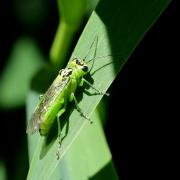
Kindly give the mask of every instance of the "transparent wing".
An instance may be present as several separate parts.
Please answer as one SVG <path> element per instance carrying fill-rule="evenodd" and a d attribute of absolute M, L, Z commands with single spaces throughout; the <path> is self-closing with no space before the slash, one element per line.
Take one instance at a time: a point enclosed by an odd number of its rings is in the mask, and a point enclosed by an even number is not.
<path fill-rule="evenodd" d="M 48 110 L 52 107 L 55 102 L 57 98 L 63 91 L 65 87 L 68 83 L 70 79 L 71 78 L 67 78 L 67 77 L 64 79 L 57 77 L 47 91 L 44 95 L 41 100 L 38 104 L 36 108 L 34 113 L 33 113 L 31 118 L 28 124 L 26 131 L 27 134 L 32 134 L 38 131 L 42 122 L 43 122 L 44 118 L 44 116 Z"/>
<path fill-rule="evenodd" d="M 28 134 L 32 134 L 38 131 L 39 129 L 40 123 L 38 123 L 38 118 L 35 117 L 35 113 L 37 112 L 33 113 L 32 117 L 29 122 L 27 127 L 26 132 Z"/>

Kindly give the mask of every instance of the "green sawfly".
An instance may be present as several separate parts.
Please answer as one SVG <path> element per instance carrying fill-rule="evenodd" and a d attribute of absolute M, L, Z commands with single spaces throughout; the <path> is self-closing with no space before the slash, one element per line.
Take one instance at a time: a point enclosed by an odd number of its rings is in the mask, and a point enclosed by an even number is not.
<path fill-rule="evenodd" d="M 99 94 L 108 95 L 108 93 L 104 93 L 95 88 L 91 83 L 84 78 L 90 71 L 90 68 L 88 68 L 88 63 L 94 59 L 96 58 L 93 58 L 86 62 L 86 57 L 82 59 L 76 58 L 71 58 L 65 69 L 61 69 L 55 79 L 46 92 L 43 96 L 40 96 L 40 100 L 30 120 L 26 130 L 27 134 L 32 134 L 38 131 L 39 131 L 40 135 L 43 136 L 47 136 L 55 120 L 57 119 L 58 125 L 58 131 L 59 145 L 57 155 L 57 159 L 59 159 L 59 149 L 61 145 L 61 137 L 60 118 L 62 114 L 66 111 L 67 105 L 70 102 L 74 101 L 76 108 L 80 114 L 80 115 L 91 122 L 90 118 L 84 114 L 78 104 L 77 100 L 75 96 L 75 93 L 78 87 L 83 86 L 84 83 L 88 84 L 91 88 L 92 88 Z M 91 45 L 90 50 L 92 46 L 93 45 Z"/>

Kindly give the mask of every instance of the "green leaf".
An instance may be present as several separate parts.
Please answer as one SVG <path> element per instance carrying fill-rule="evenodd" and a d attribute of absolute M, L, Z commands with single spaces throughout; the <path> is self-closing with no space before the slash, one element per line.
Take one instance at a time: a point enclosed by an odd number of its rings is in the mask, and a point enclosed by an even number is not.
<path fill-rule="evenodd" d="M 2 180 L 6 180 L 7 178 L 6 168 L 3 162 L 1 160 L 0 162 L 0 179 Z"/>
<path fill-rule="evenodd" d="M 82 130 L 78 137 L 73 143 L 71 147 L 67 153 L 64 157 L 59 165 L 56 169 L 57 173 L 59 172 L 61 178 L 64 179 L 71 179 L 75 180 L 82 179 L 109 179 L 114 180 L 118 179 L 118 178 L 113 165 L 112 160 L 111 154 L 108 148 L 108 147 L 97 111 L 95 111 L 91 117 L 93 121 L 94 122 L 92 126 L 87 123 Z M 51 179 L 55 179 L 54 175 Z M 79 161 L 78 166 L 77 165 L 77 161 L 78 163 Z"/>
<path fill-rule="evenodd" d="M 122 1 L 117 0 L 109 1 L 104 1 L 100 2 L 96 10 L 92 15 L 88 22 L 74 51 L 72 56 L 82 58 L 86 56 L 89 49 L 96 36 L 98 37 L 98 44 L 90 50 L 90 54 L 88 54 L 87 60 L 92 58 L 96 49 L 96 57 L 105 56 L 104 58 L 96 58 L 92 67 L 91 76 L 89 79 L 98 90 L 106 91 L 115 78 L 117 74 L 123 66 L 134 49 L 145 34 L 168 4 L 170 0 L 153 0 L 149 1 L 139 0 L 134 1 L 130 0 Z M 83 118 L 79 114 L 73 107 L 72 110 L 67 109 L 68 118 L 64 117 L 63 121 L 65 121 L 62 131 L 63 134 L 66 135 L 62 143 L 61 150 L 61 156 L 59 161 L 57 160 L 55 155 L 57 148 L 58 141 L 53 139 L 46 145 L 46 139 L 37 134 L 29 138 L 33 139 L 33 147 L 31 150 L 31 162 L 28 179 L 52 179 L 52 177 L 68 179 L 82 179 L 81 172 L 74 175 L 78 177 L 72 177 L 73 172 L 65 166 L 70 162 L 71 151 L 76 151 L 73 153 L 78 154 L 78 157 L 74 166 L 80 166 L 84 161 L 80 158 L 83 152 L 84 148 L 83 144 L 78 143 L 80 136 L 84 136 L 86 140 L 90 142 L 95 141 L 97 137 L 92 136 L 94 135 L 86 136 L 83 132 L 88 125 L 90 129 L 95 124 L 91 125 Z M 93 94 L 91 95 L 84 93 L 81 97 L 82 89 L 77 92 L 78 95 L 79 105 L 84 113 L 91 117 L 102 96 L 98 95 L 93 95 L 94 91 L 91 88 L 87 90 Z M 104 159 L 100 160 L 104 166 L 108 165 L 107 163 L 111 161 L 110 157 L 109 160 L 104 163 Z M 98 167 L 92 172 L 99 174 L 101 169 Z M 87 164 L 90 163 L 91 155 L 87 159 Z M 92 174 L 87 172 L 83 177 Z M 102 152 L 108 150 L 101 147 Z M 86 149 L 92 149 L 88 144 Z M 101 134 L 104 134 L 100 130 L 96 130 Z M 32 100 L 28 107 L 32 106 Z M 76 146 L 75 150 L 70 148 Z M 94 153 L 95 158 L 99 156 Z M 93 147 L 98 152 L 97 147 Z M 56 171 L 58 167 L 61 171 Z M 31 114 L 30 109 L 28 114 Z M 112 56 L 106 56 L 111 54 Z"/>
<path fill-rule="evenodd" d="M 12 108 L 24 105 L 25 103 L 26 98 L 30 85 L 31 80 L 33 76 L 42 65 L 43 63 L 43 58 L 39 51 L 39 50 L 34 41 L 28 38 L 24 37 L 22 37 L 15 43 L 13 49 L 7 62 L 6 66 L 3 71 L 0 78 L 0 106 L 4 107 L 5 108 Z"/>

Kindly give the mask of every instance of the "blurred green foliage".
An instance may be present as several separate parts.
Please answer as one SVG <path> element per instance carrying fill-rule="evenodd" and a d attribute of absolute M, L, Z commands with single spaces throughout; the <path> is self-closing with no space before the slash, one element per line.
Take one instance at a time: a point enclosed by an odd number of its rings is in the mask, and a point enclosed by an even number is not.
<path fill-rule="evenodd" d="M 32 39 L 24 37 L 23 37 L 16 41 L 16 42 L 13 47 L 12 51 L 7 61 L 6 66 L 1 74 L 0 79 L 0 106 L 4 108 L 13 108 L 17 107 L 22 106 L 25 104 L 26 98 L 27 95 L 30 87 L 30 83 L 33 76 L 39 69 L 42 66 L 44 59 L 40 51 L 40 50 Z"/>
<path fill-rule="evenodd" d="M 0 179 L 2 180 L 6 180 L 7 179 L 6 176 L 7 178 L 6 172 L 6 168 L 3 162 L 0 161 Z"/>
<path fill-rule="evenodd" d="M 13 6 L 15 14 L 15 15 L 20 23 L 24 26 L 28 28 L 30 28 L 30 30 L 35 30 L 41 26 L 46 20 L 48 13 L 48 8 L 50 1 L 48 0 L 14 0 L 13 2 Z"/>
<path fill-rule="evenodd" d="M 98 0 L 94 0 L 94 1 L 90 3 L 90 6 L 87 6 L 88 2 L 90 2 L 90 0 L 58 0 L 58 8 L 60 16 L 60 20 L 59 23 L 54 40 L 50 51 L 50 59 L 52 63 L 58 69 L 65 65 L 65 62 L 67 62 L 67 56 L 69 53 L 73 40 L 74 37 L 77 33 L 81 26 L 84 21 L 85 15 L 90 14 L 95 6 L 97 4 Z"/>

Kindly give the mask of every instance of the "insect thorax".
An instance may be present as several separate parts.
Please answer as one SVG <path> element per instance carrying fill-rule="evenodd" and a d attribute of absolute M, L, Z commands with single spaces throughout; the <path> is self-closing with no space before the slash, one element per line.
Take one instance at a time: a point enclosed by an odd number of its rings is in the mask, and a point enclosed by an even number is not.
<path fill-rule="evenodd" d="M 73 69 L 73 71 L 75 71 L 82 77 L 88 73 L 88 67 L 85 61 L 81 59 L 75 58 L 73 58 L 73 60 L 72 58 L 68 64 L 68 68 L 69 67 Z"/>

